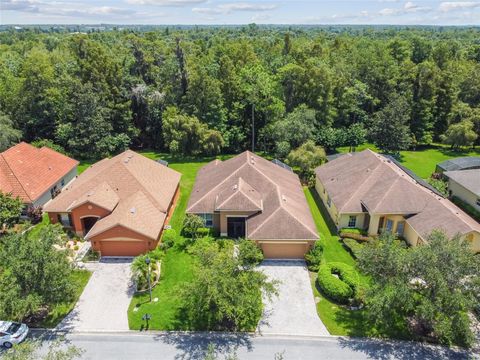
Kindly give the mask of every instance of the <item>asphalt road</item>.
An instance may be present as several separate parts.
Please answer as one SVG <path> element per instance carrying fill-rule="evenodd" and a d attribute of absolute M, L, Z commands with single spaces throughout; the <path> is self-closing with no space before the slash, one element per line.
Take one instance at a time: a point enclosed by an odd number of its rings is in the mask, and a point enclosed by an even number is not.
<path fill-rule="evenodd" d="M 117 360 L 130 359 L 180 359 L 191 360 L 204 359 L 209 344 L 213 344 L 220 355 L 218 359 L 224 359 L 226 354 L 237 354 L 238 360 L 255 359 L 289 360 L 298 359 L 312 360 L 331 359 L 379 359 L 383 360 L 392 359 L 424 360 L 435 359 L 480 359 L 477 355 L 469 354 L 459 351 L 409 342 L 392 342 L 368 339 L 361 339 L 330 337 L 309 337 L 277 336 L 272 335 L 264 336 L 255 336 L 244 334 L 206 333 L 153 333 L 145 334 L 129 332 L 130 333 L 71 333 L 64 336 L 65 341 L 83 349 L 83 359 L 113 359 Z M 60 335 L 52 334 L 44 334 L 43 341 L 46 345 Z"/>

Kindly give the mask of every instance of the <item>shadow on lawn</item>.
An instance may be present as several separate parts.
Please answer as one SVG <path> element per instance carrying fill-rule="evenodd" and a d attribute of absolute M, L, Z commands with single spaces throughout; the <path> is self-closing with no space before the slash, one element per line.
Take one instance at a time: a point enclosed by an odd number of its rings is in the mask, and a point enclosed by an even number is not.
<path fill-rule="evenodd" d="M 213 346 L 217 354 L 234 354 L 239 347 L 246 347 L 250 352 L 253 348 L 250 335 L 246 333 L 219 333 L 221 332 L 197 333 L 168 332 L 170 333 L 156 335 L 153 339 L 175 346 L 180 353 L 174 359 L 191 360 L 204 359 L 209 346 Z"/>
<path fill-rule="evenodd" d="M 390 341 L 378 339 L 340 338 L 339 341 L 341 347 L 358 352 L 362 352 L 372 359 L 387 360 L 394 358 L 396 359 L 415 360 L 429 360 L 452 359 L 469 359 L 474 355 L 460 349 L 454 349 L 417 342 L 408 342 Z"/>

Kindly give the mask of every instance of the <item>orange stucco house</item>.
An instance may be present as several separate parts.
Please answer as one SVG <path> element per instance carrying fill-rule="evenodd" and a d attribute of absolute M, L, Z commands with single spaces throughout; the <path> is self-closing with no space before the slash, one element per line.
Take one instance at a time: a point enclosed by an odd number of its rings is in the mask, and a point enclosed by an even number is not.
<path fill-rule="evenodd" d="M 158 245 L 163 229 L 170 217 L 179 194 L 179 183 L 181 174 L 157 162 L 132 151 L 128 150 L 112 158 L 104 159 L 92 165 L 45 207 L 52 223 L 60 223 L 65 227 L 71 229 L 91 242 L 93 249 L 100 252 L 102 256 L 135 256 L 153 249 Z"/>

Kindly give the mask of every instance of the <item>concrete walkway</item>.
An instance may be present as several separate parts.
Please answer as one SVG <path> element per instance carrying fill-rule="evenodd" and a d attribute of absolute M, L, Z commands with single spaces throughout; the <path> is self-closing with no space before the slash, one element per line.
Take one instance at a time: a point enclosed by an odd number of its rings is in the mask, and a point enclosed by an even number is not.
<path fill-rule="evenodd" d="M 272 301 L 264 300 L 265 307 L 263 317 L 260 322 L 258 328 L 258 332 L 266 334 L 276 334 L 299 335 L 307 336 L 310 335 L 329 335 L 328 331 L 317 315 L 314 298 L 310 283 L 309 273 L 303 260 L 266 260 L 259 266 L 259 270 L 264 272 L 271 280 L 279 280 L 279 296 L 272 299 Z"/>
<path fill-rule="evenodd" d="M 128 323 L 127 310 L 134 292 L 133 286 L 131 282 L 131 271 L 130 269 L 131 259 L 103 259 L 98 263 L 87 263 L 85 267 L 93 273 L 80 298 L 72 312 L 57 326 L 57 330 L 78 332 L 81 331 L 110 331 L 129 330 Z"/>

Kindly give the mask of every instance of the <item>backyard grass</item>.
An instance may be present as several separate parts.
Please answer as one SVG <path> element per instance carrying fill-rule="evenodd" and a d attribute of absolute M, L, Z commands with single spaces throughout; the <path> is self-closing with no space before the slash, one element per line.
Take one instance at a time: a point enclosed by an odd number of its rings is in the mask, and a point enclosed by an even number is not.
<path fill-rule="evenodd" d="M 178 330 L 186 328 L 179 313 L 181 306 L 179 291 L 183 285 L 192 278 L 192 257 L 178 246 L 174 246 L 167 251 L 162 263 L 162 274 L 160 282 L 152 291 L 152 298 L 158 298 L 158 302 L 149 303 L 149 293 L 134 295 L 128 310 L 129 325 L 130 329 L 141 329 L 144 324 L 142 316 L 147 313 L 153 316 L 149 323 L 149 330 Z M 180 159 L 172 158 L 165 155 L 152 152 L 140 152 L 146 156 L 154 159 L 160 156 L 165 160 L 169 161 L 169 166 L 182 174 L 180 185 L 180 196 L 173 215 L 169 223 L 178 235 L 178 241 L 182 241 L 181 232 L 186 208 L 193 186 L 197 172 L 204 164 L 213 159 L 209 158 L 195 160 L 186 158 Z M 137 307 L 137 311 L 133 310 Z"/>
<path fill-rule="evenodd" d="M 322 321 L 332 335 L 351 336 L 382 336 L 405 339 L 409 337 L 405 329 L 398 328 L 386 330 L 381 330 L 377 329 L 369 323 L 364 310 L 357 310 L 353 311 L 330 300 L 323 295 L 317 285 L 316 281 L 317 273 L 310 273 L 311 282 L 314 295 L 321 300 L 317 303 L 317 312 Z M 314 188 L 303 188 L 323 245 L 323 253 L 322 262 L 341 262 L 355 267 L 356 262 L 349 252 L 343 247 L 340 238 L 337 234 L 336 228 L 321 200 Z M 368 278 L 359 273 L 361 282 L 364 286 L 368 284 Z"/>
<path fill-rule="evenodd" d="M 68 302 L 64 302 L 51 305 L 47 316 L 39 323 L 35 325 L 38 327 L 53 328 L 73 309 L 88 282 L 91 275 L 90 271 L 84 270 L 74 270 L 71 275 L 71 282 L 74 286 L 74 290 L 75 292 L 73 301 Z"/>
<path fill-rule="evenodd" d="M 429 146 L 421 147 L 415 150 L 403 151 L 400 152 L 400 162 L 406 167 L 422 178 L 425 179 L 429 178 L 435 170 L 437 164 L 446 160 L 458 157 L 475 156 L 480 156 L 480 149 L 474 149 L 468 148 L 457 150 L 452 150 L 449 146 L 441 144 L 433 144 Z M 377 152 L 381 152 L 374 144 L 366 143 L 356 148 L 357 152 L 367 149 L 367 148 Z M 349 152 L 349 147 L 342 147 L 337 149 L 340 152 Z"/>

